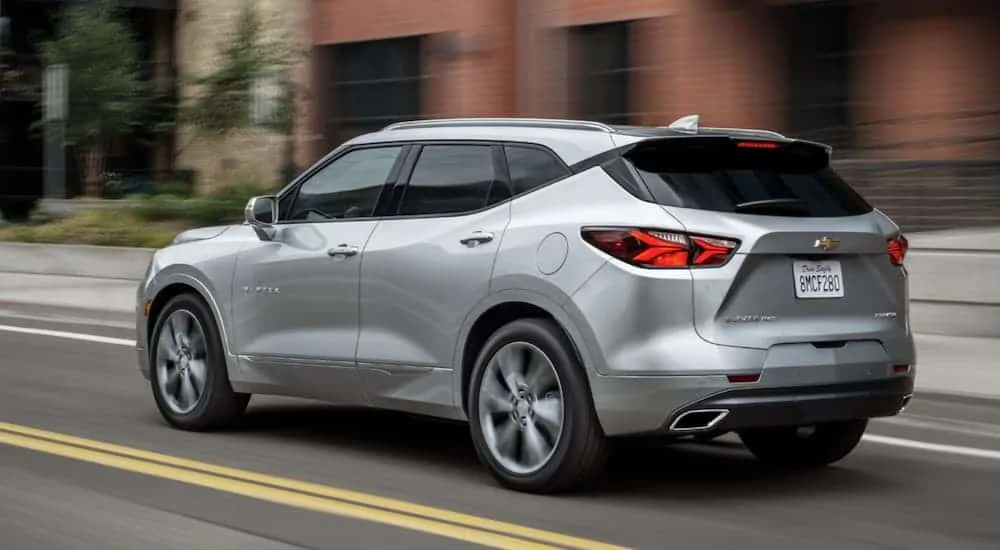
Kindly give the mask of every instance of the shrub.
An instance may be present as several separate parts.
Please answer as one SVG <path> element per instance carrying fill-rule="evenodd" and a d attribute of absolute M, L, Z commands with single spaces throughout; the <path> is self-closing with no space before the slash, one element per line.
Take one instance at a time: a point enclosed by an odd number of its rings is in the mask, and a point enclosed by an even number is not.
<path fill-rule="evenodd" d="M 188 198 L 192 196 L 194 191 L 194 186 L 192 182 L 188 181 L 171 180 L 160 183 L 154 184 L 152 188 L 152 195 L 156 196 L 160 196 L 164 195 L 178 197 Z"/>
<path fill-rule="evenodd" d="M 28 221 L 40 201 L 40 197 L 20 195 L 22 196 L 0 196 L 0 214 L 6 222 L 17 223 L 22 223 Z"/>
<path fill-rule="evenodd" d="M 95 211 L 83 212 L 40 225 L 17 225 L 0 229 L 0 240 L 35 243 L 82 244 L 113 246 L 128 246 L 158 248 L 168 245 L 183 227 L 177 224 L 172 227 L 159 224 L 148 223 L 131 213 L 118 211 Z"/>
<path fill-rule="evenodd" d="M 181 220 L 195 226 L 205 226 L 238 223 L 242 220 L 244 207 L 251 197 L 272 192 L 269 186 L 251 183 L 228 186 L 208 194 L 185 199 L 171 195 L 157 195 L 137 199 L 133 206 L 133 212 L 140 218 L 147 221 Z"/>

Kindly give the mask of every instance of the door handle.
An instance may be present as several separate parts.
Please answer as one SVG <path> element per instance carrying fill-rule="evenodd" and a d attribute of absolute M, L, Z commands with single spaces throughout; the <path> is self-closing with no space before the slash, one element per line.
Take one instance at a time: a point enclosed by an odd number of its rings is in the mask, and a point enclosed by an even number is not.
<path fill-rule="evenodd" d="M 466 246 L 472 247 L 490 242 L 494 239 L 493 233 L 477 231 L 471 235 L 460 240 L 460 243 Z"/>
<path fill-rule="evenodd" d="M 345 257 L 351 257 L 357 255 L 359 251 L 358 247 L 345 244 L 342 244 L 328 250 L 327 252 L 329 256 L 334 257 L 342 256 Z"/>

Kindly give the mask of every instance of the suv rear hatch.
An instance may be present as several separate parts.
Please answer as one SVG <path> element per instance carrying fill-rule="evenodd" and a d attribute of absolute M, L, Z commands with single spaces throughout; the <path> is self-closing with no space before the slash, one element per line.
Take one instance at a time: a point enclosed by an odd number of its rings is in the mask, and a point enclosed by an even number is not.
<path fill-rule="evenodd" d="M 717 344 L 765 349 L 777 343 L 896 339 L 906 335 L 906 274 L 901 264 L 907 243 L 889 219 L 877 212 L 830 167 L 828 150 L 821 145 L 798 141 L 769 141 L 703 136 L 643 141 L 624 154 L 655 200 L 690 233 L 733 240 L 740 243 L 733 257 L 721 267 L 692 268 L 695 328 L 704 339 Z"/>

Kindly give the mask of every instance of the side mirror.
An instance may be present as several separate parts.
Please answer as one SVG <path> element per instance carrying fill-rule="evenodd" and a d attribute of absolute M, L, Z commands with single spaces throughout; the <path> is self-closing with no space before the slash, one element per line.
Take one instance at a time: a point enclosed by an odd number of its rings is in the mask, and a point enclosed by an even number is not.
<path fill-rule="evenodd" d="M 257 235 L 261 240 L 268 241 L 273 240 L 275 233 L 274 225 L 278 218 L 278 202 L 275 196 L 258 196 L 250 199 L 245 207 L 244 216 L 246 223 L 251 226 Z"/>

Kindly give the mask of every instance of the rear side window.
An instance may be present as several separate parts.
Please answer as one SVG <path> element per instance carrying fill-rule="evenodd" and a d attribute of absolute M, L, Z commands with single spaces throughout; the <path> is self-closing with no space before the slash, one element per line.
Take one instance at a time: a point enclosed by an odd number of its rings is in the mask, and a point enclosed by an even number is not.
<path fill-rule="evenodd" d="M 713 211 L 797 217 L 836 217 L 860 215 L 871 211 L 872 207 L 829 166 L 826 152 L 813 145 L 783 145 L 776 149 L 737 149 L 737 142 L 724 138 L 720 140 L 714 138 L 684 145 L 683 140 L 673 140 L 678 143 L 649 146 L 630 154 L 629 158 L 656 202 L 664 205 Z"/>
<path fill-rule="evenodd" d="M 491 187 L 497 181 L 493 159 L 492 147 L 488 145 L 431 145 L 423 147 L 401 201 L 399 215 L 453 214 L 477 210 L 486 206 Z"/>
<path fill-rule="evenodd" d="M 569 175 L 569 169 L 551 153 L 540 148 L 519 146 L 505 146 L 504 148 L 508 165 L 514 196 L 528 192 L 542 185 Z"/>

